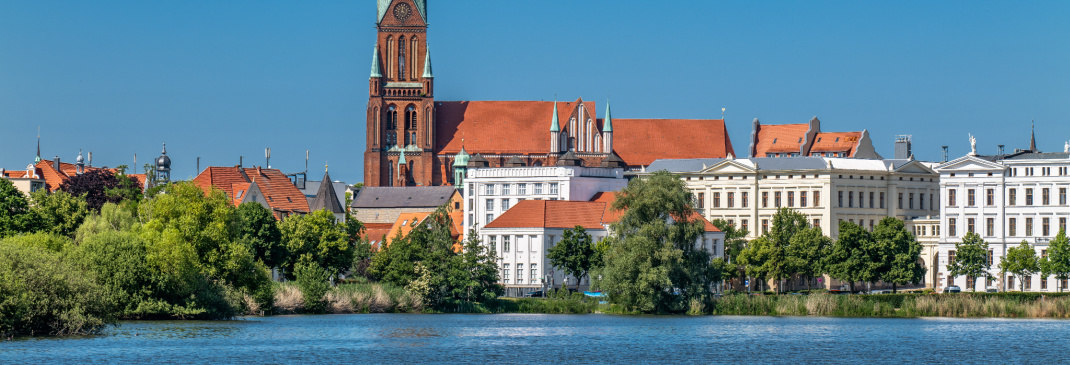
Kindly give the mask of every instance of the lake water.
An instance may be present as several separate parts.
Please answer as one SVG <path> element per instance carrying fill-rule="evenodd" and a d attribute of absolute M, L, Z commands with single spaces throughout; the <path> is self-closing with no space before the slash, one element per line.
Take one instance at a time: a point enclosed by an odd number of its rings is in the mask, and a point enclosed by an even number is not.
<path fill-rule="evenodd" d="M 212 322 L 184 321 L 125 322 L 97 337 L 0 340 L 0 363 L 42 364 L 167 362 L 172 363 L 558 363 L 824 363 L 829 362 L 936 363 L 1070 363 L 1070 321 L 987 319 L 892 319 L 795 317 L 551 315 L 523 314 L 483 315 L 436 315 L 368 314 L 358 315 L 285 316 Z"/>

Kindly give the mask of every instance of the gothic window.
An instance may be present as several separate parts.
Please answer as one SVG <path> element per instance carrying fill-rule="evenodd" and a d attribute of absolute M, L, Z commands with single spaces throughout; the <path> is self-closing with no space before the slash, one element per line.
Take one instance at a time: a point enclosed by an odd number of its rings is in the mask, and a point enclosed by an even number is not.
<path fill-rule="evenodd" d="M 398 123 L 397 117 L 398 119 L 397 109 L 395 105 L 390 105 L 388 109 L 387 122 L 387 130 L 395 130 L 398 128 L 397 121 Z"/>
<path fill-rule="evenodd" d="M 387 76 L 388 78 L 392 76 L 393 66 L 393 55 L 394 57 L 393 48 L 393 37 L 388 35 L 386 45 L 387 49 L 386 56 L 386 60 L 387 66 L 386 64 Z"/>
<path fill-rule="evenodd" d="M 405 114 L 407 125 L 407 129 L 413 130 L 417 129 L 417 114 L 413 105 L 407 107 Z"/>
<path fill-rule="evenodd" d="M 406 46 L 405 37 L 399 37 L 398 44 L 398 79 L 403 81 L 405 80 L 406 66 Z"/>
<path fill-rule="evenodd" d="M 574 137 L 569 137 L 567 147 L 569 151 L 573 151 L 574 152 L 576 148 L 575 143 L 576 145 L 576 138 Z"/>
<path fill-rule="evenodd" d="M 592 150 L 590 144 L 591 140 L 590 136 L 592 135 L 592 122 L 589 118 L 586 122 L 586 127 L 584 131 L 585 135 L 584 142 L 584 146 L 583 150 L 586 151 Z"/>
<path fill-rule="evenodd" d="M 414 132 L 410 132 L 409 135 L 409 140 L 407 144 L 415 144 L 416 142 L 416 133 Z"/>
<path fill-rule="evenodd" d="M 380 110 L 378 106 L 376 106 L 373 111 L 372 115 L 374 128 L 373 133 L 374 137 L 373 144 L 377 146 L 379 143 L 379 139 L 381 138 L 380 131 L 381 125 L 380 127 L 381 118 L 380 114 Z"/>
<path fill-rule="evenodd" d="M 393 186 L 394 184 L 394 168 L 393 164 L 388 162 L 388 171 L 387 176 L 388 180 L 386 186 Z"/>
<path fill-rule="evenodd" d="M 429 107 L 425 109 L 426 126 L 425 129 L 425 146 L 431 146 L 432 129 L 431 124 L 432 126 L 432 117 L 431 108 Z"/>
<path fill-rule="evenodd" d="M 593 152 L 601 152 L 601 147 L 602 141 L 600 135 L 595 135 L 594 140 Z"/>
<path fill-rule="evenodd" d="M 409 49 L 411 56 L 411 60 L 410 64 L 412 65 L 410 73 L 411 75 L 411 80 L 417 80 L 420 75 L 418 73 L 418 67 L 419 62 L 418 55 L 419 55 L 418 48 L 418 37 L 412 36 L 410 43 L 411 45 Z"/>

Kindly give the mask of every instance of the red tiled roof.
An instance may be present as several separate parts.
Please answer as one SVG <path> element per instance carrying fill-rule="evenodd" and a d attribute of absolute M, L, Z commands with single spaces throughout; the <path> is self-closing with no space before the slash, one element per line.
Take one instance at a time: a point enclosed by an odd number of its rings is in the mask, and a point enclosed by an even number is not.
<path fill-rule="evenodd" d="M 4 172 L 4 176 L 10 178 L 22 178 L 27 176 L 26 172 L 25 170 L 21 170 L 11 171 L 5 170 Z"/>
<path fill-rule="evenodd" d="M 803 142 L 805 142 L 806 133 L 809 129 L 809 124 L 804 123 L 800 124 L 759 125 L 758 140 L 755 147 L 755 153 L 753 157 L 767 157 L 767 153 L 800 153 Z"/>
<path fill-rule="evenodd" d="M 847 152 L 847 157 L 853 157 L 855 152 L 855 148 L 862 136 L 862 132 L 831 132 L 829 133 L 818 133 L 815 138 L 815 142 L 810 151 L 813 152 Z"/>
<path fill-rule="evenodd" d="M 718 158 L 722 158 L 734 152 L 723 120 L 677 119 L 623 119 L 613 118 L 613 149 L 628 166 L 648 165 L 657 159 Z"/>
<path fill-rule="evenodd" d="M 480 153 L 487 154 L 522 153 L 546 154 L 550 149 L 550 129 L 554 105 L 553 101 L 445 101 L 436 103 L 437 120 L 436 133 L 438 154 L 450 154 L 459 152 L 463 146 L 468 154 Z M 558 117 L 563 129 L 579 100 L 575 102 L 558 102 Z M 582 102 L 589 112 L 594 112 L 595 102 Z"/>
<path fill-rule="evenodd" d="M 273 211 L 307 213 L 309 209 L 308 203 L 303 193 L 293 185 L 289 178 L 278 169 L 244 168 L 234 167 L 208 167 L 192 181 L 206 192 L 212 187 L 222 190 L 236 203 L 241 200 L 236 197 L 236 191 L 248 190 L 248 185 L 255 183 Z"/>
<path fill-rule="evenodd" d="M 77 174 L 77 165 L 69 163 L 60 162 L 60 172 L 54 168 L 54 162 L 49 160 L 42 160 L 34 166 L 38 175 L 45 180 L 46 186 L 50 192 L 54 192 L 58 190 L 62 184 Z M 145 178 L 143 174 L 127 174 L 131 177 L 138 183 L 139 189 L 144 187 Z M 104 169 L 86 166 L 85 172 L 100 170 L 106 170 L 118 174 L 118 169 Z M 25 170 L 22 174 L 25 175 Z"/>
<path fill-rule="evenodd" d="M 528 228 L 573 228 L 577 225 L 590 230 L 597 230 L 604 229 L 602 218 L 606 204 L 601 202 L 530 200 L 522 200 L 493 221 L 485 226 L 485 228 L 513 228 L 517 227 Z"/>
<path fill-rule="evenodd" d="M 484 227 L 489 228 L 573 228 L 578 225 L 589 230 L 598 230 L 605 229 L 605 225 L 618 221 L 624 212 L 612 210 L 612 204 L 616 197 L 616 192 L 599 192 L 589 201 L 565 201 L 525 200 L 521 201 Z M 720 232 L 717 228 L 696 212 L 692 212 L 691 219 L 698 219 L 702 221 L 707 232 Z"/>

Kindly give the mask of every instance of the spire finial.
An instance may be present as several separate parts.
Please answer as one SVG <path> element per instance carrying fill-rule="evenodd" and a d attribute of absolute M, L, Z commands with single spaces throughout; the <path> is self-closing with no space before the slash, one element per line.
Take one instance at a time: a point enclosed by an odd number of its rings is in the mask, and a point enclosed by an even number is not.
<path fill-rule="evenodd" d="M 329 166 L 327 162 L 325 160 L 325 173 L 327 173 L 328 172 L 328 168 Z"/>

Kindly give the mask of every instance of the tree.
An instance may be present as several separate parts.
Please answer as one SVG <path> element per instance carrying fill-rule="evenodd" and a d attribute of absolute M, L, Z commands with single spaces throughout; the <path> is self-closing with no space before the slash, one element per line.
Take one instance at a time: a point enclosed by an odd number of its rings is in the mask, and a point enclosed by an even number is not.
<path fill-rule="evenodd" d="M 979 235 L 973 232 L 967 232 L 962 241 L 955 243 L 955 260 L 947 265 L 947 269 L 951 277 L 955 277 L 965 275 L 968 281 L 972 279 L 990 276 L 989 271 L 991 269 L 988 259 L 988 252 L 989 244 L 982 239 Z M 971 291 L 975 289 L 976 283 L 974 283 L 974 287 L 969 288 Z"/>
<path fill-rule="evenodd" d="M 576 288 L 579 289 L 580 283 L 590 270 L 592 265 L 592 259 L 595 253 L 591 237 L 582 226 L 577 225 L 574 229 L 566 229 L 563 233 L 563 238 L 547 251 L 547 257 L 550 261 L 551 265 L 576 278 Z"/>
<path fill-rule="evenodd" d="M 807 289 L 811 289 L 811 283 L 815 277 L 825 273 L 825 268 L 826 260 L 831 250 L 833 242 L 830 238 L 824 235 L 820 227 L 810 227 L 800 231 L 791 237 L 789 246 L 788 255 L 790 262 L 791 271 L 800 275 L 806 279 Z"/>
<path fill-rule="evenodd" d="M 323 313 L 326 308 L 327 301 L 325 297 L 330 288 L 329 278 L 331 274 L 326 270 L 315 263 L 310 261 L 303 261 L 295 266 L 294 273 L 298 287 L 301 289 L 304 301 L 304 308 L 307 313 Z"/>
<path fill-rule="evenodd" d="M 58 188 L 75 196 L 81 196 L 86 200 L 88 208 L 95 212 L 99 211 L 105 203 L 119 203 L 126 199 L 136 199 L 141 194 L 134 194 L 131 190 L 132 180 L 123 175 L 124 179 L 122 179 L 111 171 L 102 169 L 95 169 L 71 177 Z"/>
<path fill-rule="evenodd" d="M 613 224 L 611 231 L 615 234 L 606 238 L 609 249 L 604 255 L 605 266 L 597 271 L 601 276 L 594 286 L 610 293 L 611 300 L 630 310 L 646 312 L 666 312 L 681 311 L 692 299 L 704 301 L 710 297 L 713 280 L 718 276 L 711 266 L 711 257 L 707 251 L 697 248 L 696 243 L 704 232 L 703 221 L 691 208 L 692 195 L 677 176 L 664 171 L 659 171 L 646 178 L 633 180 L 618 194 L 612 209 L 624 212 L 619 221 Z"/>
<path fill-rule="evenodd" d="M 926 270 L 920 262 L 921 246 L 912 234 L 906 229 L 903 221 L 893 217 L 886 217 L 880 221 L 872 234 L 873 239 L 882 250 L 881 259 L 886 261 L 882 266 L 880 279 L 885 282 L 893 284 L 893 293 L 897 292 L 898 285 L 915 284 L 920 282 Z"/>
<path fill-rule="evenodd" d="M 26 196 L 20 191 L 16 189 L 11 181 L 6 179 L 0 178 L 0 238 L 30 231 L 37 227 L 36 215 L 31 210 Z"/>
<path fill-rule="evenodd" d="M 762 235 L 762 240 L 754 240 L 740 253 L 739 262 L 745 266 L 749 275 L 775 280 L 777 292 L 782 291 L 781 281 L 789 277 L 797 271 L 801 263 L 793 265 L 793 261 L 788 257 L 792 238 L 808 229 L 806 216 L 792 209 L 786 208 L 780 208 L 773 218 L 772 226 L 769 231 Z"/>
<path fill-rule="evenodd" d="M 710 222 L 720 230 L 725 233 L 723 271 L 728 280 L 742 277 L 746 271 L 741 265 L 737 265 L 738 261 L 738 257 L 747 244 L 746 238 L 749 232 L 739 228 L 722 219 L 716 219 Z"/>
<path fill-rule="evenodd" d="M 999 265 L 1002 272 L 1012 274 L 1018 279 L 1020 290 L 1024 290 L 1024 283 L 1025 277 L 1034 273 L 1040 271 L 1039 263 L 1034 250 L 1027 241 L 1023 240 L 1019 246 L 1010 248 L 1004 258 Z"/>
<path fill-rule="evenodd" d="M 261 204 L 253 202 L 246 202 L 239 205 L 236 210 L 236 237 L 250 246 L 256 259 L 264 263 L 267 267 L 272 268 L 280 267 L 285 261 L 288 255 L 286 248 L 282 243 L 282 234 L 272 213 Z"/>
<path fill-rule="evenodd" d="M 206 193 L 199 187 L 191 182 L 179 182 L 167 186 L 166 192 L 138 205 L 138 216 L 145 222 L 141 230 L 141 236 L 148 242 L 151 259 L 162 260 L 156 264 L 169 265 L 181 260 L 195 260 L 196 265 L 209 281 L 229 285 L 254 294 L 271 283 L 264 267 L 257 265 L 252 248 L 236 239 L 236 210 L 227 196 L 221 190 L 213 189 Z"/>
<path fill-rule="evenodd" d="M 476 232 L 471 230 L 464 244 L 462 254 L 462 275 L 460 287 L 464 289 L 464 301 L 477 301 L 481 302 L 496 298 L 504 292 L 504 288 L 499 283 L 499 272 L 497 262 L 497 254 L 492 246 L 485 245 L 480 241 Z"/>
<path fill-rule="evenodd" d="M 325 210 L 320 210 L 305 215 L 291 216 L 281 221 L 280 228 L 285 246 L 289 254 L 283 265 L 288 277 L 292 278 L 294 268 L 300 263 L 307 262 L 314 263 L 325 269 L 334 277 L 351 267 L 354 248 L 349 242 L 344 225 L 336 221 L 332 213 Z"/>
<path fill-rule="evenodd" d="M 85 200 L 79 196 L 75 196 L 60 190 L 50 194 L 46 189 L 41 189 L 31 194 L 33 202 L 32 210 L 36 216 L 39 227 L 38 230 L 73 238 L 75 232 L 89 214 L 88 206 Z"/>
<path fill-rule="evenodd" d="M 1060 229 L 1058 235 L 1049 243 L 1048 256 L 1041 259 L 1040 264 L 1043 277 L 1053 276 L 1060 281 L 1070 278 L 1070 239 L 1067 237 L 1065 229 Z M 1058 290 L 1061 292 L 1064 288 L 1057 284 Z"/>
<path fill-rule="evenodd" d="M 878 278 L 873 272 L 872 261 L 866 250 L 873 246 L 872 239 L 867 231 L 859 225 L 846 221 L 839 221 L 839 236 L 832 248 L 827 267 L 830 276 L 849 283 L 851 292 L 855 290 L 854 283 L 860 281 L 868 282 Z"/>

